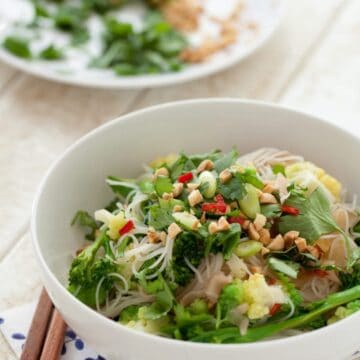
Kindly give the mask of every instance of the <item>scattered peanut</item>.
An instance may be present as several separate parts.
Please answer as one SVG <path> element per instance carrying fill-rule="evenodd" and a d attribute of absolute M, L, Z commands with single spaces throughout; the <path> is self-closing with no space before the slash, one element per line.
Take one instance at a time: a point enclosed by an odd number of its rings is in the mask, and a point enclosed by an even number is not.
<path fill-rule="evenodd" d="M 170 239 L 175 239 L 176 237 L 182 230 L 176 223 L 173 223 L 169 225 L 168 230 L 168 235 Z"/>
<path fill-rule="evenodd" d="M 276 190 L 277 190 L 273 183 L 269 182 L 269 183 L 265 185 L 265 187 L 261 190 L 265 193 L 272 193 Z"/>
<path fill-rule="evenodd" d="M 192 207 L 202 202 L 203 200 L 203 199 L 202 195 L 199 190 L 194 190 L 189 194 L 188 199 L 189 203 Z"/>
<path fill-rule="evenodd" d="M 154 174 L 154 178 L 157 178 L 159 176 L 169 176 L 169 172 L 168 171 L 165 167 L 162 167 L 160 168 L 156 170 L 155 170 Z"/>
<path fill-rule="evenodd" d="M 242 227 L 244 230 L 248 230 L 249 229 L 250 221 L 249 220 L 245 220 L 242 225 Z"/>
<path fill-rule="evenodd" d="M 150 243 L 157 243 L 161 241 L 160 236 L 160 234 L 154 229 L 155 228 L 149 227 L 147 234 L 147 236 L 149 240 Z"/>
<path fill-rule="evenodd" d="M 173 193 L 165 193 L 167 192 L 163 193 L 162 198 L 162 199 L 166 200 L 170 200 L 173 199 Z"/>
<path fill-rule="evenodd" d="M 182 183 L 175 183 L 173 186 L 173 197 L 175 198 L 179 196 L 182 192 L 184 187 L 184 184 Z"/>
<path fill-rule="evenodd" d="M 165 231 L 162 231 L 160 234 L 160 239 L 162 243 L 163 244 L 165 245 L 166 243 L 167 235 Z"/>
<path fill-rule="evenodd" d="M 267 247 L 269 250 L 274 251 L 279 251 L 284 249 L 285 243 L 283 236 L 280 234 L 273 239 Z"/>
<path fill-rule="evenodd" d="M 199 188 L 200 184 L 196 183 L 188 183 L 187 186 L 187 188 L 191 191 L 195 190 Z"/>
<path fill-rule="evenodd" d="M 252 240 L 256 240 L 257 242 L 260 238 L 260 236 L 253 223 L 251 223 L 249 225 L 248 232 L 249 238 Z"/>
<path fill-rule="evenodd" d="M 285 246 L 286 248 L 290 247 L 299 236 L 299 232 L 297 231 L 288 231 L 285 235 L 284 233 Z"/>
<path fill-rule="evenodd" d="M 304 252 L 307 248 L 307 243 L 305 239 L 301 237 L 299 237 L 293 241 L 295 242 L 295 243 L 299 251 L 300 252 Z"/>
<path fill-rule="evenodd" d="M 229 169 L 227 169 L 223 170 L 219 175 L 219 178 L 221 183 L 225 183 L 231 179 L 232 175 L 232 174 Z"/>
<path fill-rule="evenodd" d="M 208 227 L 208 230 L 210 234 L 215 234 L 218 230 L 218 226 L 216 222 L 211 222 Z"/>
<path fill-rule="evenodd" d="M 212 170 L 214 168 L 214 164 L 211 160 L 207 159 L 201 162 L 197 168 L 197 173 L 199 173 L 206 170 Z"/>
<path fill-rule="evenodd" d="M 320 252 L 318 248 L 314 246 L 308 245 L 306 249 L 308 252 L 316 258 L 318 259 L 320 256 Z"/>
<path fill-rule="evenodd" d="M 263 214 L 257 213 L 255 218 L 254 223 L 253 221 L 255 227 L 257 231 L 260 231 L 265 225 L 267 220 L 265 216 Z"/>
<path fill-rule="evenodd" d="M 184 208 L 180 205 L 175 205 L 173 208 L 173 212 L 181 212 L 183 209 Z"/>
<path fill-rule="evenodd" d="M 222 216 L 218 221 L 218 231 L 225 231 L 229 229 L 230 227 L 230 225 L 224 216 Z"/>
<path fill-rule="evenodd" d="M 270 252 L 270 250 L 268 248 L 264 247 L 261 249 L 261 255 L 264 256 Z"/>
<path fill-rule="evenodd" d="M 330 239 L 320 239 L 316 241 L 316 245 L 324 252 L 325 252 L 325 253 L 329 251 L 331 244 L 331 243 Z"/>
<path fill-rule="evenodd" d="M 271 240 L 270 231 L 268 229 L 264 228 L 259 231 L 260 238 L 258 239 L 266 246 L 270 244 Z"/>
<path fill-rule="evenodd" d="M 261 204 L 277 204 L 277 200 L 276 200 L 275 196 L 269 193 L 266 193 L 262 192 L 259 197 L 259 200 Z"/>

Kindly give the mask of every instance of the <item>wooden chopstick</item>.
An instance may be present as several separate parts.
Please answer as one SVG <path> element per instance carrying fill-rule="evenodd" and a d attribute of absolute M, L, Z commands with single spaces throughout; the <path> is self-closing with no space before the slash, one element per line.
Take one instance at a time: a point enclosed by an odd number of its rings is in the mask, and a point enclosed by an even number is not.
<path fill-rule="evenodd" d="M 63 342 L 66 328 L 66 324 L 59 313 L 54 307 L 45 289 L 43 289 L 41 293 L 40 297 L 24 347 L 20 360 L 57 360 L 59 357 Z"/>
<path fill-rule="evenodd" d="M 46 339 L 42 351 L 40 360 L 57 360 L 61 351 L 64 339 L 64 336 L 66 328 L 66 324 L 62 318 L 59 312 L 55 309 L 54 309 L 50 323 Z"/>

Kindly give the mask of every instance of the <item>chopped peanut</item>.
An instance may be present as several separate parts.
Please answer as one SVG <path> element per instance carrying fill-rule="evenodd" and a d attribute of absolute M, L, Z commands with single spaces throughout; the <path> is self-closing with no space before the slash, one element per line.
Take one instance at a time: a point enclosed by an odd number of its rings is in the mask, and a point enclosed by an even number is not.
<path fill-rule="evenodd" d="M 176 237 L 182 230 L 176 223 L 173 223 L 169 225 L 168 230 L 168 234 L 170 239 L 175 239 Z"/>
<path fill-rule="evenodd" d="M 242 227 L 244 230 L 248 230 L 249 229 L 250 221 L 249 220 L 245 220 L 242 225 Z"/>
<path fill-rule="evenodd" d="M 320 252 L 318 248 L 314 246 L 308 245 L 306 249 L 308 252 L 316 258 L 318 259 L 320 256 Z"/>
<path fill-rule="evenodd" d="M 201 162 L 197 168 L 197 173 L 204 172 L 202 171 L 208 170 L 212 170 L 214 168 L 214 164 L 211 160 L 207 159 Z"/>
<path fill-rule="evenodd" d="M 161 242 L 165 245 L 166 243 L 167 235 L 165 231 L 162 231 L 160 234 L 160 238 Z"/>
<path fill-rule="evenodd" d="M 179 196 L 182 192 L 184 187 L 184 184 L 182 183 L 175 183 L 173 186 L 173 197 L 175 198 Z"/>
<path fill-rule="evenodd" d="M 218 231 L 218 227 L 217 223 L 213 221 L 213 222 L 210 223 L 208 227 L 208 230 L 210 234 L 214 234 Z"/>
<path fill-rule="evenodd" d="M 169 172 L 168 171 L 165 167 L 162 167 L 160 168 L 156 170 L 155 170 L 154 174 L 154 178 L 157 178 L 159 176 L 169 176 Z"/>
<path fill-rule="evenodd" d="M 261 274 L 263 273 L 263 269 L 259 266 L 254 265 L 250 265 L 249 268 L 252 273 L 257 273 Z"/>
<path fill-rule="evenodd" d="M 162 194 L 162 199 L 166 200 L 170 200 L 173 199 L 173 194 L 171 193 L 166 193 L 166 192 Z"/>
<path fill-rule="evenodd" d="M 274 251 L 279 251 L 284 249 L 285 243 L 283 236 L 280 234 L 273 239 L 267 247 L 269 250 Z"/>
<path fill-rule="evenodd" d="M 266 246 L 270 244 L 271 240 L 270 231 L 268 229 L 264 228 L 258 231 L 260 236 L 259 240 Z"/>
<path fill-rule="evenodd" d="M 301 237 L 299 237 L 293 241 L 295 242 L 295 243 L 299 251 L 300 252 L 304 252 L 307 248 L 307 243 L 305 239 Z"/>
<path fill-rule="evenodd" d="M 275 186 L 270 182 L 269 183 L 265 185 L 265 187 L 261 190 L 265 193 L 272 193 L 276 190 L 277 190 Z"/>
<path fill-rule="evenodd" d="M 154 228 L 150 227 L 147 233 L 147 237 L 148 237 L 150 243 L 157 243 L 161 241 L 160 236 L 160 235 Z"/>
<path fill-rule="evenodd" d="M 200 184 L 194 183 L 188 183 L 187 186 L 187 188 L 191 191 L 195 190 L 199 188 Z"/>
<path fill-rule="evenodd" d="M 257 231 L 260 231 L 265 225 L 267 220 L 265 216 L 263 214 L 257 213 L 255 218 L 254 223 L 253 221 L 255 227 Z"/>
<path fill-rule="evenodd" d="M 198 220 L 194 221 L 194 222 L 192 226 L 192 230 L 197 230 L 199 226 L 200 222 L 201 221 Z"/>
<path fill-rule="evenodd" d="M 202 202 L 203 200 L 203 199 L 202 195 L 199 190 L 194 190 L 189 194 L 188 199 L 189 203 L 192 207 Z"/>
<path fill-rule="evenodd" d="M 184 208 L 180 205 L 175 205 L 173 208 L 173 212 L 181 212 L 183 209 Z"/>
<path fill-rule="evenodd" d="M 229 169 L 227 169 L 223 170 L 219 175 L 219 178 L 221 183 L 225 183 L 231 179 L 232 175 L 232 174 Z"/>
<path fill-rule="evenodd" d="M 200 220 L 201 223 L 205 223 L 206 221 L 206 212 L 202 212 L 202 214 Z"/>
<path fill-rule="evenodd" d="M 299 232 L 297 231 L 288 231 L 285 235 L 284 233 L 285 246 L 286 248 L 290 247 L 299 236 Z"/>
<path fill-rule="evenodd" d="M 261 249 L 261 255 L 264 256 L 270 252 L 270 250 L 268 248 L 264 247 Z"/>
<path fill-rule="evenodd" d="M 318 239 L 315 244 L 325 253 L 329 251 L 331 244 L 331 240 L 329 239 Z"/>
<path fill-rule="evenodd" d="M 229 229 L 230 227 L 230 225 L 224 216 L 222 216 L 218 221 L 218 231 L 225 231 Z"/>
<path fill-rule="evenodd" d="M 275 196 L 269 193 L 264 193 L 264 192 L 260 194 L 259 199 L 260 203 L 263 204 L 277 204 L 277 200 L 276 200 Z"/>
<path fill-rule="evenodd" d="M 250 223 L 249 225 L 248 234 L 250 239 L 258 241 L 260 238 L 260 236 L 253 223 Z"/>

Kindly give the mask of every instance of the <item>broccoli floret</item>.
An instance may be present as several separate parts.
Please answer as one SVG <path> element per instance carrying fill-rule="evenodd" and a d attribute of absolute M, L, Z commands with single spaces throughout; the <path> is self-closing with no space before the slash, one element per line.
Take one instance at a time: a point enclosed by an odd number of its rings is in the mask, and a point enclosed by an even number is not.
<path fill-rule="evenodd" d="M 197 315 L 204 314 L 208 314 L 209 312 L 208 305 L 206 301 L 202 299 L 197 299 L 192 302 L 188 308 L 191 314 Z"/>
<path fill-rule="evenodd" d="M 349 303 L 345 306 L 341 306 L 337 308 L 334 314 L 331 318 L 328 319 L 328 324 L 331 324 L 347 317 L 360 310 L 360 300 L 356 300 L 354 301 Z"/>
<path fill-rule="evenodd" d="M 126 324 L 130 322 L 131 321 L 135 321 L 139 320 L 139 310 L 140 306 L 138 305 L 131 305 L 124 309 L 120 314 L 119 318 L 119 322 Z"/>
<path fill-rule="evenodd" d="M 173 255 L 172 268 L 175 280 L 175 282 L 181 286 L 185 286 L 194 277 L 194 273 L 189 267 L 186 263 L 185 258 L 195 267 L 198 267 L 202 258 L 204 257 L 204 244 L 203 239 L 194 233 L 188 232 L 184 232 L 179 235 L 176 239 L 174 244 Z"/>
<path fill-rule="evenodd" d="M 84 236 L 88 240 L 94 240 L 96 232 L 99 226 L 97 222 L 95 220 L 88 212 L 81 210 L 79 210 L 75 215 L 71 223 L 71 225 L 73 225 L 77 224 L 81 226 L 85 227 L 89 229 L 89 233 Z"/>
<path fill-rule="evenodd" d="M 103 277 L 105 277 L 99 293 L 99 302 L 102 303 L 105 299 L 106 292 L 111 289 L 114 280 L 107 277 L 108 274 L 112 272 L 116 272 L 117 268 L 113 261 L 111 260 L 112 254 L 110 250 L 109 237 L 103 231 L 90 246 L 86 247 L 73 261 L 69 273 L 69 285 L 68 290 L 83 302 L 93 308 L 96 304 L 96 289 L 99 282 Z M 96 260 L 96 254 L 102 246 L 105 250 L 105 256 Z"/>
<path fill-rule="evenodd" d="M 217 323 L 218 328 L 223 320 L 228 320 L 229 314 L 232 309 L 241 304 L 244 300 L 244 289 L 243 284 L 240 280 L 236 280 L 230 284 L 226 285 L 222 290 L 217 303 L 216 309 Z"/>
<path fill-rule="evenodd" d="M 355 286 L 360 285 L 360 262 L 358 262 L 352 267 L 351 271 L 346 272 L 344 271 L 339 272 L 339 277 L 342 285 L 342 289 L 344 290 L 349 289 Z"/>

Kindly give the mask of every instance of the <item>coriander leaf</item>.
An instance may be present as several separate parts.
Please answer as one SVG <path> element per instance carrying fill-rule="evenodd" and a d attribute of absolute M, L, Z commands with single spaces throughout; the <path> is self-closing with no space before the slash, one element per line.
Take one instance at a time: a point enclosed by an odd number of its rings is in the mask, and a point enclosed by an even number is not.
<path fill-rule="evenodd" d="M 29 40 L 26 39 L 21 37 L 13 36 L 9 36 L 7 37 L 6 37 L 3 43 L 3 47 L 7 50 L 14 55 L 18 57 L 29 59 L 33 56 L 32 55 L 29 45 Z"/>
<path fill-rule="evenodd" d="M 189 157 L 182 153 L 179 157 L 172 165 L 169 170 L 170 170 L 171 177 L 173 181 L 177 180 L 177 179 L 182 173 L 191 171 L 192 170 L 196 169 L 196 167 L 194 163 Z"/>
<path fill-rule="evenodd" d="M 107 183 L 111 188 L 114 193 L 119 195 L 123 198 L 126 198 L 129 194 L 133 190 L 137 189 L 137 185 L 135 184 L 134 180 L 130 179 L 123 179 L 112 176 L 108 176 L 106 180 Z"/>
<path fill-rule="evenodd" d="M 261 214 L 262 214 L 267 218 L 271 218 L 280 217 L 282 212 L 279 204 L 269 204 L 267 205 L 261 205 Z"/>
<path fill-rule="evenodd" d="M 173 188 L 173 186 L 172 182 L 170 178 L 166 176 L 157 176 L 157 177 L 154 182 L 154 186 L 156 193 L 160 196 L 161 196 L 165 193 L 171 193 Z"/>
<path fill-rule="evenodd" d="M 230 166 L 234 164 L 239 155 L 236 149 L 232 149 L 229 153 L 226 154 L 222 157 L 215 161 L 214 166 L 215 170 L 219 173 L 225 169 L 230 167 Z"/>
<path fill-rule="evenodd" d="M 64 56 L 64 55 L 63 51 L 53 45 L 49 45 L 49 46 L 43 49 L 39 54 L 40 58 L 47 60 L 58 60 L 63 58 Z"/>
<path fill-rule="evenodd" d="M 285 169 L 284 165 L 280 164 L 275 164 L 272 166 L 272 170 L 274 174 L 278 174 L 280 173 L 284 175 L 285 177 Z"/>
<path fill-rule="evenodd" d="M 292 193 L 290 197 L 285 204 L 296 208 L 300 210 L 300 214 L 296 216 L 290 215 L 284 216 L 280 218 L 279 229 L 282 234 L 292 230 L 300 231 L 300 236 L 305 238 L 310 242 L 317 240 L 322 235 L 337 231 L 342 232 L 342 231 L 331 216 L 330 208 L 330 204 L 325 194 L 319 186 L 316 190 L 311 193 L 309 197 L 306 197 L 298 193 Z"/>
<path fill-rule="evenodd" d="M 158 205 L 154 205 L 150 207 L 149 212 L 149 226 L 151 226 L 155 229 L 158 230 L 162 230 L 168 227 L 171 223 L 175 221 L 171 214 L 168 210 L 160 208 Z"/>
<path fill-rule="evenodd" d="M 235 173 L 233 177 L 226 183 L 224 184 L 220 183 L 218 189 L 219 193 L 225 198 L 231 200 L 239 200 L 243 199 L 246 194 L 246 192 L 245 183 L 241 174 L 239 173 Z"/>
<path fill-rule="evenodd" d="M 299 269 L 300 271 L 300 266 L 298 263 L 291 261 L 286 261 L 278 259 L 274 257 L 269 257 L 268 262 L 271 268 L 276 271 L 280 272 L 292 278 L 296 279 L 298 275 Z"/>
<path fill-rule="evenodd" d="M 75 215 L 71 223 L 72 226 L 76 224 L 80 225 L 81 226 L 86 227 L 90 229 L 90 232 L 84 237 L 89 240 L 94 240 L 95 238 L 95 233 L 98 228 L 98 225 L 94 218 L 87 212 L 82 210 L 79 210 Z"/>
<path fill-rule="evenodd" d="M 259 189 L 263 189 L 264 187 L 264 183 L 259 179 L 257 175 L 256 170 L 250 168 L 246 168 L 244 172 L 241 173 L 243 180 L 243 181 L 252 185 Z"/>

